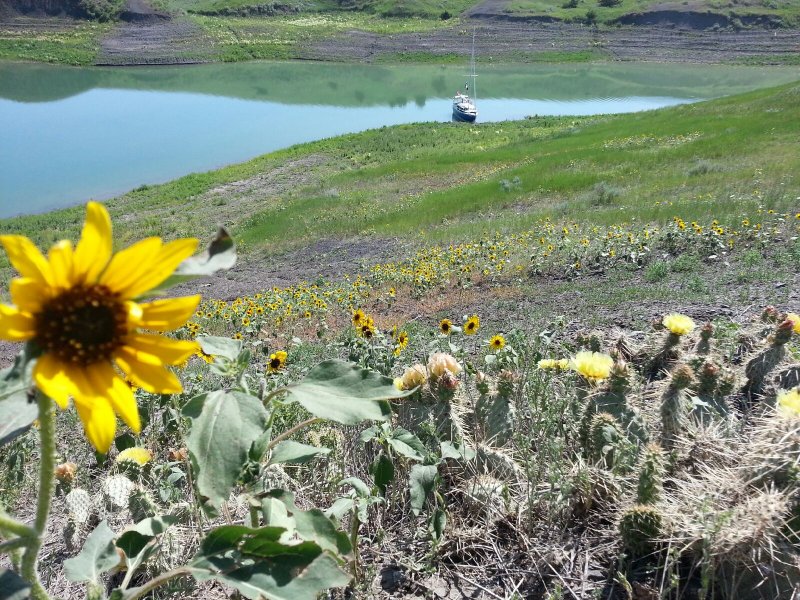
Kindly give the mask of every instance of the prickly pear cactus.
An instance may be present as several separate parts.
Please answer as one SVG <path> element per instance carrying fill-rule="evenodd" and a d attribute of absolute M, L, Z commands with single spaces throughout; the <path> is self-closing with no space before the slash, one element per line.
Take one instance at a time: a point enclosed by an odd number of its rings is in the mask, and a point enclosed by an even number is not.
<path fill-rule="evenodd" d="M 128 498 L 136 487 L 136 484 L 126 477 L 121 475 L 113 475 L 105 479 L 102 484 L 102 491 L 103 497 L 112 510 L 119 509 L 126 507 L 128 502 Z"/>
<path fill-rule="evenodd" d="M 482 395 L 475 404 L 475 421 L 481 430 L 481 437 L 485 442 L 494 446 L 503 446 L 509 442 L 513 434 L 514 418 L 514 408 L 509 397 L 501 394 Z"/>
<path fill-rule="evenodd" d="M 769 339 L 769 346 L 746 363 L 745 372 L 747 382 L 744 388 L 745 393 L 750 397 L 762 394 L 767 376 L 781 363 L 786 355 L 785 344 L 791 339 L 794 323 L 787 319 L 778 324 L 774 332 Z"/>
<path fill-rule="evenodd" d="M 465 483 L 463 488 L 465 504 L 473 514 L 485 516 L 488 520 L 492 520 L 510 512 L 514 508 L 508 486 L 505 482 L 488 475 L 480 475 Z"/>
<path fill-rule="evenodd" d="M 142 488 L 138 487 L 129 495 L 128 502 L 128 508 L 134 522 L 138 522 L 144 519 L 156 516 L 160 511 L 158 506 L 150 494 Z"/>
<path fill-rule="evenodd" d="M 581 442 L 584 448 L 591 446 L 590 433 L 592 420 L 595 415 L 602 412 L 607 413 L 614 417 L 621 427 L 623 432 L 630 442 L 636 445 L 640 445 L 647 442 L 649 435 L 642 417 L 636 409 L 628 405 L 625 390 L 619 389 L 615 390 L 611 388 L 614 384 L 613 378 L 608 387 L 587 398 L 579 432 Z"/>
<path fill-rule="evenodd" d="M 664 469 L 664 459 L 662 449 L 656 444 L 648 444 L 644 451 L 639 476 L 637 488 L 637 502 L 641 505 L 654 505 L 658 500 L 661 494 Z"/>
<path fill-rule="evenodd" d="M 599 464 L 608 469 L 613 468 L 616 458 L 619 453 L 619 447 L 625 437 L 619 422 L 610 414 L 606 412 L 601 412 L 594 415 L 591 420 L 588 439 L 589 443 L 585 453 L 595 464 Z"/>
<path fill-rule="evenodd" d="M 693 405 L 687 390 L 694 382 L 694 373 L 688 365 L 678 365 L 671 375 L 671 379 L 662 396 L 660 410 L 662 425 L 662 445 L 669 448 L 673 446 L 676 438 L 685 432 L 689 421 L 689 416 Z"/>
<path fill-rule="evenodd" d="M 660 511 L 655 507 L 646 505 L 636 505 L 623 512 L 619 525 L 619 531 L 625 548 L 633 558 L 642 558 L 655 553 L 659 549 L 660 541 L 664 536 L 664 528 L 663 517 Z"/>

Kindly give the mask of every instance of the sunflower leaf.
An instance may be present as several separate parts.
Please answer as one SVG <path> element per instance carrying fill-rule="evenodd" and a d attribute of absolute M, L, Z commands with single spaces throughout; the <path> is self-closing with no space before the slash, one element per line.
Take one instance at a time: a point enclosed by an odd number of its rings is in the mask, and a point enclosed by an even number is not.
<path fill-rule="evenodd" d="M 438 476 L 438 470 L 436 465 L 420 465 L 418 464 L 413 466 L 410 473 L 409 484 L 410 498 L 412 511 L 415 515 L 419 515 L 425 503 L 427 496 L 434 490 Z"/>
<path fill-rule="evenodd" d="M 365 420 L 386 420 L 392 412 L 388 400 L 409 395 L 410 391 L 399 391 L 393 384 L 393 380 L 372 371 L 363 369 L 353 363 L 337 360 L 327 360 L 315 366 L 302 381 L 287 386 L 287 402 L 295 401 L 316 416 L 348 425 L 353 425 Z"/>
<path fill-rule="evenodd" d="M 30 426 L 38 416 L 38 406 L 29 393 L 32 371 L 36 360 L 29 360 L 26 349 L 17 356 L 13 366 L 0 372 L 0 446 L 4 445 L 28 430 Z"/>
<path fill-rule="evenodd" d="M 30 597 L 30 585 L 26 582 L 14 572 L 4 568 L 0 568 L 0 597 L 9 600 L 23 600 Z"/>
<path fill-rule="evenodd" d="M 254 529 L 242 526 L 223 526 L 212 531 L 202 543 L 199 553 L 186 567 L 198 582 L 214 579 L 238 590 L 245 597 L 253 599 L 265 598 L 269 600 L 315 600 L 323 590 L 348 584 L 350 577 L 339 569 L 336 559 L 313 541 L 306 541 L 289 545 L 280 541 L 285 530 L 280 527 L 265 527 Z"/>
<path fill-rule="evenodd" d="M 67 560 L 64 564 L 66 578 L 73 582 L 88 582 L 99 584 L 100 580 L 100 575 L 118 565 L 120 560 L 114 544 L 114 533 L 104 519 L 88 537 L 80 553 L 75 557 Z"/>
<path fill-rule="evenodd" d="M 311 446 L 291 440 L 284 440 L 276 445 L 269 460 L 269 464 L 303 464 L 309 462 L 317 457 L 329 454 L 331 450 L 327 448 Z"/>
<path fill-rule="evenodd" d="M 243 467 L 248 460 L 250 448 L 266 428 L 267 414 L 261 402 L 255 397 L 236 391 L 219 390 L 197 396 L 189 401 L 183 409 L 183 415 L 191 419 L 191 429 L 188 437 L 187 444 L 195 471 L 198 492 L 207 499 L 210 505 L 215 508 L 228 497 Z"/>

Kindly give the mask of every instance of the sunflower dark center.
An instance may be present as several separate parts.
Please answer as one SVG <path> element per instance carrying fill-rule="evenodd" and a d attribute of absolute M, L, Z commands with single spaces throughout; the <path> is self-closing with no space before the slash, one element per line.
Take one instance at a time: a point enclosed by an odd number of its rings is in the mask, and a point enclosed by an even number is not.
<path fill-rule="evenodd" d="M 85 365 L 104 359 L 109 359 L 114 350 L 123 344 L 127 332 L 127 309 L 117 294 L 113 293 L 104 286 L 94 285 L 92 286 L 76 286 L 65 291 L 47 302 L 36 316 L 36 343 L 46 352 L 54 354 L 62 361 Z"/>

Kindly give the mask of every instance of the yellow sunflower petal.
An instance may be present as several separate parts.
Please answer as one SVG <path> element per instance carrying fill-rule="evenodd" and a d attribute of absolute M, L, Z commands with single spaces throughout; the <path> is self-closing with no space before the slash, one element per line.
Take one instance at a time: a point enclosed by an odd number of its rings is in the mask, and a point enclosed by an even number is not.
<path fill-rule="evenodd" d="M 76 280 L 82 282 L 95 282 L 110 260 L 112 255 L 112 227 L 110 218 L 107 211 L 103 205 L 96 202 L 88 202 L 87 207 L 87 213 L 80 239 L 75 249 L 74 260 L 74 275 Z"/>
<path fill-rule="evenodd" d="M 33 378 L 36 385 L 44 394 L 54 400 L 62 409 L 66 409 L 70 397 L 75 395 L 77 391 L 72 375 L 79 368 L 67 363 L 63 363 L 51 354 L 45 354 L 38 359 L 33 372 Z"/>
<path fill-rule="evenodd" d="M 160 335 L 142 334 L 131 334 L 126 339 L 126 347 L 134 352 L 137 359 L 144 363 L 155 365 L 176 365 L 181 363 L 197 352 L 200 348 L 196 342 L 175 340 Z"/>
<path fill-rule="evenodd" d="M 141 429 L 140 419 L 133 391 L 121 378 L 117 376 L 111 364 L 107 362 L 98 362 L 88 367 L 85 372 L 87 380 L 92 389 L 95 396 L 106 399 L 110 402 L 114 410 L 133 431 L 138 434 Z"/>
<path fill-rule="evenodd" d="M 180 393 L 182 389 L 181 383 L 175 375 L 162 366 L 150 364 L 143 362 L 137 358 L 137 353 L 131 349 L 123 347 L 115 354 L 115 361 L 133 383 L 149 392 L 164 394 Z"/>
<path fill-rule="evenodd" d="M 33 337 L 35 333 L 35 320 L 31 314 L 21 311 L 14 307 L 6 305 L 0 305 L 0 339 L 8 341 L 24 341 Z"/>
<path fill-rule="evenodd" d="M 53 245 L 48 253 L 48 258 L 52 275 L 52 282 L 55 287 L 62 288 L 66 288 L 72 286 L 73 258 L 73 250 L 71 242 L 67 240 L 62 240 Z"/>
<path fill-rule="evenodd" d="M 104 399 L 96 399 L 92 401 L 83 402 L 76 399 L 75 405 L 79 416 L 83 424 L 86 435 L 90 442 L 99 452 L 106 454 L 110 448 L 116 433 L 116 417 L 110 404 Z"/>
<path fill-rule="evenodd" d="M 45 286 L 33 279 L 23 277 L 11 279 L 9 289 L 12 301 L 16 307 L 23 311 L 31 313 L 35 313 L 39 311 L 44 301 L 50 298 L 49 288 Z"/>
<path fill-rule="evenodd" d="M 160 238 L 152 237 L 141 240 L 115 254 L 105 270 L 100 276 L 98 282 L 127 298 L 132 297 L 125 292 L 148 272 L 158 268 L 156 264 L 162 245 Z"/>
<path fill-rule="evenodd" d="M 201 297 L 198 295 L 171 299 L 158 300 L 148 303 L 139 304 L 142 311 L 141 327 L 157 331 L 166 331 L 178 328 L 186 323 L 193 315 L 200 301 Z"/>
<path fill-rule="evenodd" d="M 0 242 L 4 248 L 13 267 L 23 276 L 34 280 L 42 284 L 51 285 L 53 281 L 49 263 L 31 240 L 23 236 L 17 235 L 1 235 Z"/>
<path fill-rule="evenodd" d="M 135 298 L 156 287 L 169 277 L 180 264 L 184 260 L 194 253 L 199 242 L 193 238 L 186 238 L 170 242 L 163 245 L 154 264 L 140 277 L 122 291 L 126 297 Z"/>

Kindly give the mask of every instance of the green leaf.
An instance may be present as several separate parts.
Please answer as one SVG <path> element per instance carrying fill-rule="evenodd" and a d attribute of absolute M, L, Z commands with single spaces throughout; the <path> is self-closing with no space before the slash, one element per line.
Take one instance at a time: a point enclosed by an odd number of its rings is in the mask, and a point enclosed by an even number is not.
<path fill-rule="evenodd" d="M 381 494 L 385 496 L 387 486 L 394 480 L 395 472 L 395 468 L 390 458 L 382 451 L 381 451 L 376 458 L 370 469 L 374 479 L 375 484 L 379 489 Z"/>
<path fill-rule="evenodd" d="M 341 571 L 333 558 L 326 554 L 321 554 L 309 562 L 303 557 L 283 557 L 275 561 L 249 561 L 242 564 L 232 559 L 202 560 L 190 564 L 188 568 L 197 581 L 203 581 L 213 578 L 232 587 L 251 600 L 317 600 L 321 592 L 334 587 L 341 587 L 349 583 L 350 577 Z"/>
<path fill-rule="evenodd" d="M 404 456 L 413 460 L 422 461 L 427 453 L 425 446 L 414 434 L 402 428 L 398 427 L 392 431 L 391 436 L 387 438 L 387 442 L 395 451 Z"/>
<path fill-rule="evenodd" d="M 240 392 L 219 390 L 195 397 L 183 408 L 183 414 L 192 420 L 187 444 L 196 473 L 195 481 L 198 491 L 214 507 L 218 507 L 229 495 L 238 478 L 240 471 L 248 460 L 251 446 L 260 436 L 266 427 L 267 413 L 261 402 L 255 397 Z"/>
<path fill-rule="evenodd" d="M 445 530 L 447 521 L 447 516 L 446 511 L 441 508 L 436 508 L 430 519 L 429 528 L 433 538 L 435 541 L 441 540 Z"/>
<path fill-rule="evenodd" d="M 378 437 L 380 430 L 377 426 L 372 426 L 362 431 L 359 437 L 360 441 L 365 444 Z"/>
<path fill-rule="evenodd" d="M 114 543 L 114 534 L 104 519 L 88 537 L 81 552 L 75 557 L 64 561 L 65 576 L 68 580 L 74 582 L 87 582 L 100 584 L 100 575 L 116 566 L 120 561 Z"/>
<path fill-rule="evenodd" d="M 27 431 L 38 416 L 38 406 L 30 392 L 33 366 L 35 365 L 35 360 L 28 360 L 27 349 L 21 352 L 16 358 L 13 366 L 0 372 L 0 446 L 4 445 Z"/>
<path fill-rule="evenodd" d="M 457 445 L 449 441 L 440 442 L 441 455 L 443 459 L 448 458 L 464 460 L 470 460 L 475 458 L 476 454 L 474 450 L 465 445 Z"/>
<path fill-rule="evenodd" d="M 224 337 L 206 336 L 199 336 L 197 339 L 203 352 L 208 355 L 224 357 L 234 362 L 242 351 L 242 341 Z"/>
<path fill-rule="evenodd" d="M 325 513 L 327 516 L 332 517 L 340 521 L 344 516 L 352 511 L 358 502 L 355 498 L 345 497 L 343 498 L 338 498 L 333 504 Z"/>
<path fill-rule="evenodd" d="M 172 275 L 148 295 L 158 294 L 178 284 L 200 277 L 212 275 L 218 271 L 231 268 L 235 265 L 237 258 L 234 241 L 224 228 L 220 228 L 204 253 L 189 258 L 183 261 Z"/>
<path fill-rule="evenodd" d="M 30 585 L 26 582 L 14 572 L 4 568 L 0 568 L 0 598 L 7 600 L 23 600 L 30 597 Z"/>
<path fill-rule="evenodd" d="M 269 464 L 301 464 L 309 462 L 319 456 L 323 456 L 328 454 L 332 451 L 327 448 L 316 447 L 290 440 L 284 440 L 276 445 L 272 452 L 269 462 Z"/>
<path fill-rule="evenodd" d="M 369 487 L 361 479 L 354 477 L 343 479 L 339 484 L 339 486 L 350 485 L 355 491 L 358 496 L 365 498 L 372 496 Z"/>
<path fill-rule="evenodd" d="M 296 401 L 316 416 L 348 425 L 353 425 L 365 420 L 385 420 L 392 414 L 388 399 L 409 395 L 409 391 L 403 392 L 399 391 L 394 387 L 392 379 L 362 368 L 352 363 L 336 360 L 330 360 L 321 363 L 314 367 L 303 380 L 287 387 L 287 401 Z"/>
<path fill-rule="evenodd" d="M 268 491 L 262 503 L 262 508 L 267 505 L 268 509 L 265 513 L 265 522 L 270 525 L 286 526 L 288 532 L 302 540 L 315 542 L 324 550 L 330 551 L 335 555 L 345 555 L 351 551 L 351 546 L 346 534 L 336 529 L 335 523 L 319 509 L 302 510 L 295 505 L 294 496 L 291 492 L 279 489 Z"/>
<path fill-rule="evenodd" d="M 115 438 L 114 443 L 116 449 L 120 452 L 124 450 L 136 446 L 136 441 L 132 434 L 126 432 L 126 433 L 121 434 Z"/>
<path fill-rule="evenodd" d="M 215 579 L 236 589 L 248 598 L 255 600 L 263 598 L 270 600 L 315 600 L 321 591 L 347 584 L 350 578 L 338 568 L 337 561 L 314 542 L 306 541 L 296 544 L 286 544 L 279 541 L 285 530 L 279 527 L 267 527 L 253 529 L 242 526 L 224 526 L 214 530 L 203 540 L 199 553 L 188 566 L 189 572 L 199 581 Z"/>
<path fill-rule="evenodd" d="M 115 545 L 119 548 L 123 550 L 128 558 L 132 559 L 136 557 L 144 550 L 145 546 L 157 536 L 164 532 L 169 526 L 178 522 L 179 518 L 169 515 L 164 515 L 145 519 L 125 530 L 116 541 Z"/>
<path fill-rule="evenodd" d="M 421 465 L 417 464 L 412 467 L 410 474 L 409 484 L 410 498 L 412 511 L 415 515 L 419 515 L 425 503 L 427 496 L 434 490 L 438 476 L 437 465 Z"/>

